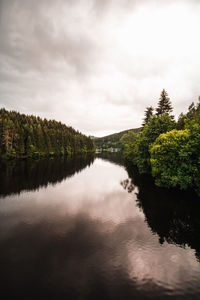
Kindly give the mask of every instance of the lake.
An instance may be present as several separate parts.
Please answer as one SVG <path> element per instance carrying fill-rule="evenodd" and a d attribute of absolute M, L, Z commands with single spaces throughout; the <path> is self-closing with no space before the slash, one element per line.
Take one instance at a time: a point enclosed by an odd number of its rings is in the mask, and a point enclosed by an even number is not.
<path fill-rule="evenodd" d="M 155 187 L 150 177 L 140 176 L 134 168 L 125 165 L 122 158 L 117 153 L 111 155 L 107 154 L 96 157 L 89 156 L 66 159 L 62 158 L 34 161 L 30 160 L 5 162 L 0 164 L 0 242 L 1 292 L 2 299 L 61 299 L 196 299 L 200 299 L 200 200 L 190 192 L 183 192 Z"/>

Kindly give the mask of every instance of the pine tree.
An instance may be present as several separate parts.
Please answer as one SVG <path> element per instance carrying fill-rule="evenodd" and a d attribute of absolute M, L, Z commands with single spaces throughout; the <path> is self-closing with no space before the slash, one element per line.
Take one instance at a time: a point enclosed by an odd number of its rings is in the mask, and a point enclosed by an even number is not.
<path fill-rule="evenodd" d="M 142 126 L 144 127 L 149 121 L 153 115 L 153 110 L 155 109 L 151 106 L 149 107 L 147 107 L 145 111 L 145 115 L 144 120 Z"/>
<path fill-rule="evenodd" d="M 94 151 L 95 147 L 93 141 L 89 139 L 91 143 L 88 144 L 88 138 L 84 135 L 74 129 L 54 120 L 47 121 L 46 119 L 42 120 L 41 118 L 32 116 L 27 116 L 23 114 L 20 114 L 14 111 L 10 112 L 0 108 L 0 157 L 10 158 L 19 157 L 29 157 L 54 155 L 60 155 L 76 153 L 88 151 Z"/>
<path fill-rule="evenodd" d="M 189 105 L 188 110 L 187 117 L 193 117 L 195 113 L 196 110 L 194 102 L 192 102 L 190 106 Z"/>
<path fill-rule="evenodd" d="M 160 98 L 158 103 L 158 107 L 156 108 L 157 116 L 162 116 L 164 114 L 169 114 L 173 110 L 170 99 L 168 96 L 168 95 L 164 88 L 163 91 L 161 93 Z"/>

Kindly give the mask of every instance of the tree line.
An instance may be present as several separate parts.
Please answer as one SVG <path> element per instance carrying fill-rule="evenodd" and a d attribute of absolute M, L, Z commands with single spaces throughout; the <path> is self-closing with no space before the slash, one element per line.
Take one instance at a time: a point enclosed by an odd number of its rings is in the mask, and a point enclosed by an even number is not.
<path fill-rule="evenodd" d="M 95 148 L 93 141 L 88 137 L 82 134 L 74 129 L 54 120 L 40 119 L 42 118 L 30 115 L 21 114 L 15 111 L 8 111 L 4 109 L 0 109 L 0 157 L 10 159 L 8 158 L 41 157 L 41 156 L 70 155 L 80 153 L 93 152 Z"/>
<path fill-rule="evenodd" d="M 123 144 L 123 153 L 126 159 L 136 165 L 140 173 L 152 174 L 155 179 L 156 185 L 170 188 L 173 187 L 177 187 L 185 190 L 188 189 L 194 189 L 200 196 L 200 175 L 199 177 L 200 164 L 200 101 L 196 104 L 192 103 L 185 114 L 181 113 L 177 122 L 175 120 L 172 114 L 173 108 L 169 97 L 166 91 L 164 89 L 161 93 L 157 108 L 154 111 L 153 107 L 147 107 L 145 111 L 145 115 L 141 132 L 137 134 L 130 132 L 122 136 L 121 141 Z"/>

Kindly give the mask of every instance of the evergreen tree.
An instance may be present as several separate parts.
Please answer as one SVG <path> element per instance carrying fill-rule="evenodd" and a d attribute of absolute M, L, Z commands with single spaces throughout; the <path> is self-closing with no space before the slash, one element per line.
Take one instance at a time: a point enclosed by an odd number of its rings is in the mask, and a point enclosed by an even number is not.
<path fill-rule="evenodd" d="M 168 95 L 164 88 L 163 91 L 161 93 L 160 98 L 158 103 L 158 107 L 156 108 L 157 116 L 161 116 L 165 114 L 169 114 L 173 110 L 170 99 L 168 96 Z"/>
<path fill-rule="evenodd" d="M 193 101 L 189 107 L 188 106 L 188 110 L 187 117 L 189 117 L 190 118 L 194 116 L 195 112 L 196 111 L 194 102 Z"/>
<path fill-rule="evenodd" d="M 181 113 L 178 118 L 178 123 L 177 121 L 176 129 L 180 130 L 184 129 L 186 117 L 186 115 L 185 115 L 182 113 Z"/>
<path fill-rule="evenodd" d="M 95 148 L 92 140 L 74 129 L 54 120 L 43 120 L 39 117 L 29 116 L 12 111 L 10 112 L 0 108 L 0 157 L 8 158 L 21 157 L 36 157 L 50 155 L 69 155 L 77 153 L 90 152 L 94 151 Z"/>
<path fill-rule="evenodd" d="M 147 107 L 145 111 L 145 115 L 142 126 L 144 127 L 150 120 L 152 118 L 153 114 L 153 110 L 154 110 L 152 106 L 148 107 Z"/>

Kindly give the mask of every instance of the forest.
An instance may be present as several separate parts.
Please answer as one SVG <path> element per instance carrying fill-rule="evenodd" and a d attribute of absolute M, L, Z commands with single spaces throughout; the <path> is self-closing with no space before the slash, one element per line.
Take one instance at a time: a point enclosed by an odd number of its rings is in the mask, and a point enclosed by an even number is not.
<path fill-rule="evenodd" d="M 123 154 L 126 160 L 136 165 L 141 174 L 150 174 L 154 177 L 156 185 L 171 188 L 179 188 L 184 190 L 188 189 L 195 190 L 199 196 L 200 194 L 200 175 L 199 177 L 200 164 L 200 100 L 196 105 L 193 101 L 185 114 L 181 113 L 176 123 L 176 121 L 172 113 L 173 110 L 170 98 L 164 89 L 161 93 L 156 110 L 152 107 L 147 107 L 146 109 L 141 131 L 139 133 L 129 132 L 121 137 L 121 142 L 123 145 Z"/>
<path fill-rule="evenodd" d="M 40 119 L 42 118 L 30 115 L 21 114 L 15 111 L 8 111 L 4 109 L 0 109 L 0 157 L 5 159 L 20 158 L 25 158 L 29 157 L 36 158 L 46 156 L 58 156 L 71 155 L 80 153 L 93 152 L 95 148 L 93 141 L 88 137 L 82 134 L 74 129 L 54 120 Z"/>

